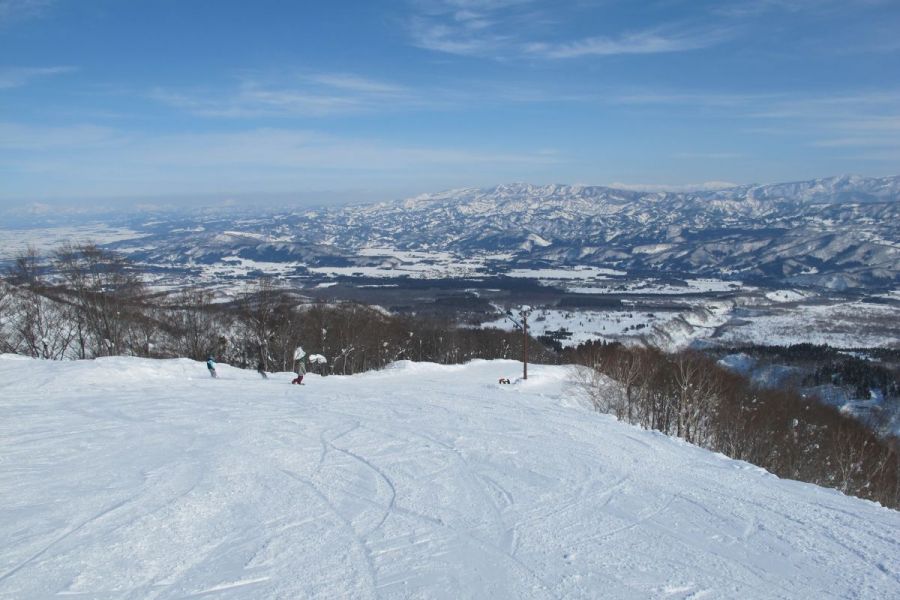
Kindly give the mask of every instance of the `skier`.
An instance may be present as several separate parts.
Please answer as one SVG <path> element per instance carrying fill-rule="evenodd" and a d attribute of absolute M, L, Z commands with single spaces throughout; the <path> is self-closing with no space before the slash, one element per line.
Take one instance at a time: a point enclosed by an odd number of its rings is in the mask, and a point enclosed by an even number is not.
<path fill-rule="evenodd" d="M 263 379 L 267 379 L 267 375 L 264 366 L 264 361 L 260 360 L 257 367 L 257 372 L 261 375 Z"/>
<path fill-rule="evenodd" d="M 206 364 L 212 378 L 217 378 L 216 365 L 214 358 L 210 355 L 207 360 Z"/>

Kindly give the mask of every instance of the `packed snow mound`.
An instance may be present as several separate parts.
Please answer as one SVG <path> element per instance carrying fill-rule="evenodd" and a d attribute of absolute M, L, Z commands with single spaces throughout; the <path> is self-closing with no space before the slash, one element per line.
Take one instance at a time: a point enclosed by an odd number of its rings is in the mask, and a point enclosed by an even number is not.
<path fill-rule="evenodd" d="M 78 597 L 83 598 L 688 598 L 887 598 L 900 596 L 900 513 L 826 489 L 777 478 L 757 468 L 657 434 L 622 425 L 571 400 L 578 394 L 565 367 L 530 366 L 528 380 L 519 379 L 521 364 L 510 361 L 483 361 L 452 367 L 403 362 L 381 371 L 350 377 L 308 375 L 303 386 L 290 385 L 290 372 L 261 379 L 256 373 L 219 365 L 220 379 L 210 379 L 202 362 L 116 358 L 77 362 L 18 360 L 0 356 L 0 596 L 14 598 Z"/>

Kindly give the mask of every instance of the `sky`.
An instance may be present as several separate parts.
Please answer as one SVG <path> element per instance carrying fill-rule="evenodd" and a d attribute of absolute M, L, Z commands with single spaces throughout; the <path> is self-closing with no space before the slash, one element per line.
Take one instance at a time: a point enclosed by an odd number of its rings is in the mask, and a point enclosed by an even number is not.
<path fill-rule="evenodd" d="M 877 176 L 900 173 L 900 0 L 574 0 L 567 2 L 535 0 L 247 1 L 217 0 L 0 0 L 0 207 L 22 207 L 41 202 L 131 202 L 167 198 L 249 202 L 266 197 L 307 201 L 384 200 L 444 189 L 514 182 L 589 184 L 672 188 L 792 181 L 848 173 Z"/>

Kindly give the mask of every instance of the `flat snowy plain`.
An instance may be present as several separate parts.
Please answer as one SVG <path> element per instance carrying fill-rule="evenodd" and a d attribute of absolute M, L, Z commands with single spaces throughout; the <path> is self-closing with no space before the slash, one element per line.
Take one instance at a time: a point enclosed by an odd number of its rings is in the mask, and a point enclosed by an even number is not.
<path fill-rule="evenodd" d="M 518 362 L 475 362 L 464 366 L 400 363 L 387 370 L 350 377 L 309 377 L 307 386 L 291 386 L 287 372 L 262 380 L 257 374 L 220 365 L 220 379 L 209 379 L 202 362 L 116 358 L 76 362 L 49 362 L 6 356 L 0 358 L 0 598 L 900 598 L 900 513 L 823 488 L 777 478 L 757 468 L 591 412 L 578 401 L 567 368 L 532 366 L 528 381 L 517 381 Z M 513 385 L 497 385 L 500 375 L 514 379 Z"/>

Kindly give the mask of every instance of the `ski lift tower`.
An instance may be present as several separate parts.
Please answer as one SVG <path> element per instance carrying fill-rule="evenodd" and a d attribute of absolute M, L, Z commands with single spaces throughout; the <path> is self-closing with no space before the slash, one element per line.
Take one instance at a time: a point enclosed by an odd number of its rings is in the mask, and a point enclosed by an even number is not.
<path fill-rule="evenodd" d="M 519 308 L 517 315 L 519 317 L 518 321 L 513 315 L 512 310 L 508 309 L 506 313 L 506 318 L 510 320 L 515 326 L 523 332 L 523 379 L 527 381 L 528 349 L 528 328 L 527 319 L 532 309 L 529 305 L 524 305 Z"/>

